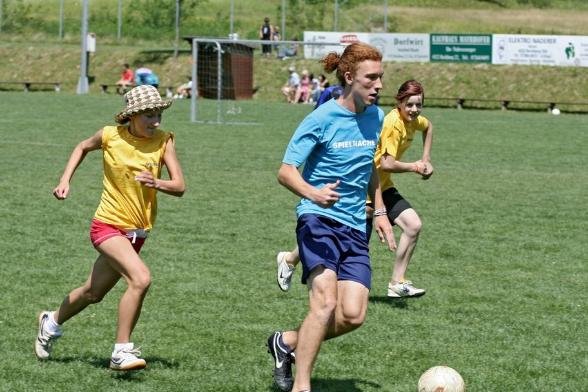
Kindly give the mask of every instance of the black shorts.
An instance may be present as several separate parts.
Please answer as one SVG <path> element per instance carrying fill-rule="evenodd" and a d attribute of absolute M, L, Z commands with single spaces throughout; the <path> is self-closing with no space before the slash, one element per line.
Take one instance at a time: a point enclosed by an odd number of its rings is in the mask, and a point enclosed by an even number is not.
<path fill-rule="evenodd" d="M 401 196 L 396 188 L 389 188 L 383 192 L 382 197 L 387 211 L 387 215 L 391 225 L 395 226 L 394 220 L 404 211 L 413 207 Z M 366 218 L 366 233 L 368 242 L 369 242 L 373 228 L 373 218 Z M 365 205 L 374 208 L 373 202 L 370 201 Z"/>
<path fill-rule="evenodd" d="M 394 225 L 394 220 L 404 211 L 408 209 L 412 208 L 409 202 L 402 197 L 396 188 L 390 188 L 385 190 L 382 195 L 388 218 L 391 224 Z"/>

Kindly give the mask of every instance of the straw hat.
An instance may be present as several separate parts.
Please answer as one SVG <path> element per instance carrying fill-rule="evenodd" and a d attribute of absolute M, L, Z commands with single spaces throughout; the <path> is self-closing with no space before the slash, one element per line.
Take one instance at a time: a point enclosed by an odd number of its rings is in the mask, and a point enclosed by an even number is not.
<path fill-rule="evenodd" d="M 120 124 L 126 123 L 131 116 L 137 114 L 152 110 L 164 110 L 170 107 L 173 101 L 163 100 L 156 88 L 150 85 L 142 85 L 134 88 L 127 92 L 124 96 L 126 108 L 115 116 L 115 121 Z"/>

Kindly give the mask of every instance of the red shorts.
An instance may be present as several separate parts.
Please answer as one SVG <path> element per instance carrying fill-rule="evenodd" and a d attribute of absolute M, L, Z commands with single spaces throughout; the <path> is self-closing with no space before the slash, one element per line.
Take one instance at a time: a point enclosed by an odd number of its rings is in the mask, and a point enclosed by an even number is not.
<path fill-rule="evenodd" d="M 147 237 L 142 238 L 134 236 L 132 232 L 128 232 L 106 223 L 105 223 L 93 218 L 90 229 L 90 238 L 94 247 L 96 247 L 108 239 L 117 236 L 122 236 L 128 239 L 137 253 L 139 253 Z"/>

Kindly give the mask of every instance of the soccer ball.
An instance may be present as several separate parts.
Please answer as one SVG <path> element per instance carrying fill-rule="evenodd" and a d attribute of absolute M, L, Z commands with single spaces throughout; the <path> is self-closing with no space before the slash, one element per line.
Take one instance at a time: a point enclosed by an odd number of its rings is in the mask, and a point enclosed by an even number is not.
<path fill-rule="evenodd" d="M 418 382 L 418 392 L 465 392 L 466 389 L 464 381 L 460 374 L 455 370 L 446 366 L 436 366 L 429 369 L 423 373 Z"/>
<path fill-rule="evenodd" d="M 551 111 L 553 115 L 559 115 L 561 113 L 559 109 L 557 108 L 553 108 L 552 111 Z"/>

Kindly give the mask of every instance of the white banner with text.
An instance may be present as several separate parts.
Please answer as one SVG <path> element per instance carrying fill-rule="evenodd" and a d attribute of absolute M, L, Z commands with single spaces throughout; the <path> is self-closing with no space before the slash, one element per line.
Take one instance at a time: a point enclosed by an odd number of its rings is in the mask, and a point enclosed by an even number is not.
<path fill-rule="evenodd" d="M 304 31 L 304 42 L 317 42 L 349 44 L 355 42 L 365 42 L 379 49 L 382 53 L 384 61 L 415 62 L 428 62 L 430 50 L 429 34 L 374 33 L 334 32 L 322 32 Z M 330 52 L 342 52 L 342 46 L 328 45 L 305 45 L 304 50 L 304 54 L 305 58 L 316 59 L 320 59 Z"/>
<path fill-rule="evenodd" d="M 492 64 L 499 64 L 535 65 L 556 66 L 577 66 L 588 67 L 588 37 L 584 36 L 535 35 L 519 35 L 493 34 Z"/>

